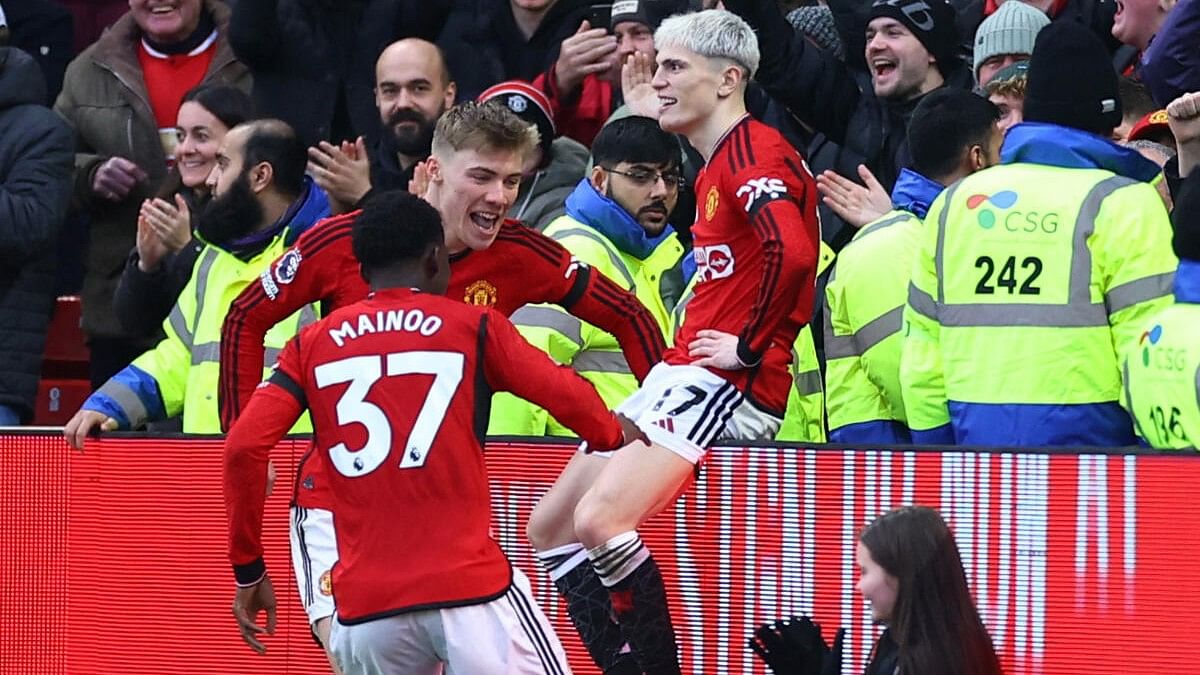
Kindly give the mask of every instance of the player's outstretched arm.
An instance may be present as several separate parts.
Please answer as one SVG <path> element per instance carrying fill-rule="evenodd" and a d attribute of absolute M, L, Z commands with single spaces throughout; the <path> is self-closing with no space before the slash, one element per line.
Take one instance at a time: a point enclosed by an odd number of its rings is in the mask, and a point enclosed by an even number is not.
<path fill-rule="evenodd" d="M 293 246 L 270 265 L 257 282 L 249 284 L 231 305 L 222 328 L 218 398 L 222 429 L 228 431 L 244 409 L 256 387 L 263 379 L 265 336 L 270 329 L 308 304 L 331 299 L 338 287 L 338 277 L 347 272 L 344 259 L 348 256 L 355 269 L 350 273 L 357 274 L 357 263 L 349 252 L 350 225 L 355 214 L 351 213 L 323 221 L 307 231 Z"/>
<path fill-rule="evenodd" d="M 594 325 L 616 337 L 631 370 L 640 382 L 654 365 L 661 361 L 665 346 L 665 341 L 661 330 L 650 312 L 635 295 L 625 290 L 610 279 L 590 268 L 584 267 L 577 274 L 584 275 L 578 283 L 582 284 L 582 292 L 574 302 L 563 302 L 563 307 L 576 317 Z"/>
<path fill-rule="evenodd" d="M 266 648 L 255 638 L 265 630 L 253 624 L 258 611 L 265 608 L 268 616 L 265 632 L 272 633 L 274 629 L 274 594 L 266 571 L 261 540 L 263 509 L 269 489 L 268 467 L 270 452 L 301 415 L 306 406 L 298 372 L 299 338 L 289 341 L 281 355 L 278 367 L 270 380 L 257 389 L 239 420 L 230 431 L 225 444 L 223 488 L 229 527 L 229 557 L 238 587 L 233 611 L 243 638 L 250 646 L 261 653 Z"/>
<path fill-rule="evenodd" d="M 495 391 L 506 391 L 544 408 L 553 416 L 588 442 L 589 446 L 597 450 L 615 449 L 624 445 L 625 433 L 620 422 L 596 392 L 593 386 L 568 367 L 558 365 L 543 352 L 526 342 L 510 321 L 499 313 L 489 310 L 484 318 L 485 345 L 481 360 L 489 384 Z"/>

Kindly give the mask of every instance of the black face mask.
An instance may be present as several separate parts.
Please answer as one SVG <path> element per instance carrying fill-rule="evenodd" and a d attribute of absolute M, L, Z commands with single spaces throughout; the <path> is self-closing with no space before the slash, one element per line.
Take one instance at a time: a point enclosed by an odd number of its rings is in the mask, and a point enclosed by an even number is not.
<path fill-rule="evenodd" d="M 394 112 L 387 120 L 387 127 L 391 130 L 395 149 L 401 154 L 412 157 L 424 157 L 429 155 L 431 151 L 432 140 L 437 121 L 445 110 L 445 106 L 440 106 L 438 113 L 432 120 L 426 119 L 419 111 L 410 109 L 401 109 Z M 412 122 L 416 124 L 416 130 L 406 127 L 398 129 L 397 125 L 403 122 Z"/>
<path fill-rule="evenodd" d="M 249 172 L 243 172 L 234 182 L 226 193 L 218 197 L 213 197 L 201 212 L 197 226 L 197 231 L 204 240 L 221 247 L 227 247 L 256 229 L 264 216 L 262 207 L 249 185 Z"/>

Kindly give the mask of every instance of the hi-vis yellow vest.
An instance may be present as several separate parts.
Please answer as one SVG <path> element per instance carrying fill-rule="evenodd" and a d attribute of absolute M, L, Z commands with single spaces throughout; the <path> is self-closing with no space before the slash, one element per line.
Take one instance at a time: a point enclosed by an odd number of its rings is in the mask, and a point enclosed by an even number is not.
<path fill-rule="evenodd" d="M 597 230 L 564 214 L 551 222 L 543 232 L 559 242 L 577 258 L 636 296 L 645 305 L 660 327 L 665 337 L 669 337 L 670 312 L 679 293 L 679 269 L 685 250 L 676 235 L 671 234 L 644 260 L 625 254 Z M 553 305 L 530 305 L 517 310 L 510 319 L 530 343 L 544 350 L 558 363 L 569 365 L 592 384 L 606 404 L 614 409 L 638 388 L 638 383 L 627 363 L 615 337 Z M 488 435 L 573 436 L 572 432 L 548 415 L 545 410 L 507 393 L 493 395 Z"/>
<path fill-rule="evenodd" d="M 1170 244 L 1172 232 L 1163 203 L 1153 186 L 1100 169 L 1064 168 L 1029 162 L 995 166 L 962 179 L 937 197 L 925 220 L 904 316 L 906 329 L 901 359 L 901 381 L 907 418 L 915 442 L 924 442 L 918 433 L 948 427 L 956 444 L 1036 446 L 1053 445 L 1124 445 L 1133 441 L 1131 420 L 1121 408 L 1121 357 L 1135 346 L 1150 316 L 1167 304 L 1176 263 Z"/>

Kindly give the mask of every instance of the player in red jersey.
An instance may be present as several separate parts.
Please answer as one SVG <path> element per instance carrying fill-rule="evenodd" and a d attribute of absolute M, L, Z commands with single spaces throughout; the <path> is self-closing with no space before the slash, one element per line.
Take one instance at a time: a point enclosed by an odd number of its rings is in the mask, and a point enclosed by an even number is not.
<path fill-rule="evenodd" d="M 570 671 L 556 635 L 531 598 L 528 583 L 490 536 L 490 499 L 481 446 L 492 391 L 509 391 L 543 406 L 598 447 L 619 448 L 636 428 L 609 411 L 589 383 L 527 343 L 500 312 L 442 297 L 451 275 L 439 214 L 426 203 L 404 192 L 377 195 L 354 222 L 353 249 L 373 293 L 300 332 L 284 349 L 271 377 L 255 393 L 226 440 L 224 485 L 230 525 L 230 557 L 238 584 L 234 610 L 244 638 L 259 651 L 257 613 L 266 609 L 268 630 L 274 622 L 274 595 L 262 556 L 261 531 L 269 452 L 306 408 L 312 413 L 317 451 L 329 458 L 330 507 L 337 520 L 339 561 L 332 572 L 338 612 L 331 636 L 332 652 L 345 675 L 448 672 L 473 673 L 564 673 Z"/>
<path fill-rule="evenodd" d="M 637 299 L 600 274 L 576 262 L 561 244 L 503 216 L 516 198 L 524 158 L 538 143 L 528 124 L 498 104 L 465 103 L 446 112 L 436 126 L 428 171 L 430 179 L 425 197 L 442 215 L 451 262 L 450 298 L 489 307 L 507 315 L 528 303 L 558 303 L 576 316 L 619 336 L 632 371 L 641 378 L 662 355 L 662 336 L 654 319 Z M 361 300 L 368 293 L 351 248 L 351 228 L 358 211 L 317 223 L 262 276 L 261 283 L 249 287 L 232 303 L 222 331 L 219 394 L 223 427 L 228 430 L 261 378 L 264 357 L 263 336 L 271 326 L 308 304 L 322 300 L 327 311 Z M 318 640 L 326 646 L 333 605 L 328 573 L 337 557 L 333 522 L 323 504 L 328 487 L 323 459 L 318 455 L 305 462 L 299 474 L 292 520 L 293 560 L 301 597 Z"/>
<path fill-rule="evenodd" d="M 707 161 L 696 181 L 697 218 L 692 230 L 699 282 L 673 346 L 619 410 L 639 425 L 653 443 L 622 449 L 605 462 L 577 455 L 535 510 L 528 531 L 541 560 L 567 600 L 572 619 L 594 659 L 606 673 L 679 673 L 677 646 L 659 570 L 636 531 L 640 524 L 672 502 L 710 446 L 720 440 L 770 440 L 780 425 L 788 396 L 791 346 L 812 312 L 819 238 L 816 186 L 800 155 L 776 131 L 747 116 L 742 94 L 759 61 L 755 34 L 743 20 L 728 12 L 712 10 L 666 19 L 655 34 L 658 67 L 652 83 L 660 102 L 660 126 L 685 136 Z"/>

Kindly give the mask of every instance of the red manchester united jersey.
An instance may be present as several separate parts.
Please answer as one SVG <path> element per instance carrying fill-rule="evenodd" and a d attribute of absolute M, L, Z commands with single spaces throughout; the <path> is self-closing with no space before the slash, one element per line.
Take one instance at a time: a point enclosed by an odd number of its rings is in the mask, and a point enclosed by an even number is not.
<path fill-rule="evenodd" d="M 759 408 L 783 417 L 791 380 L 788 371 L 792 345 L 801 327 L 810 320 L 813 307 L 816 267 L 820 237 L 815 183 L 801 156 L 776 130 L 745 116 L 719 142 L 696 180 L 697 218 L 692 230 L 698 281 L 682 326 L 664 360 L 672 364 L 687 364 L 695 360 L 688 355 L 688 346 L 699 330 L 712 329 L 739 336 L 738 357 L 751 367 L 734 371 L 712 370 L 735 385 Z"/>
<path fill-rule="evenodd" d="M 561 244 L 515 221 L 505 221 L 494 243 L 487 250 L 464 252 L 451 257 L 452 274 L 447 296 L 470 304 L 490 307 L 507 316 L 525 304 L 544 303 L 559 304 L 577 317 L 616 335 L 632 371 L 641 379 L 661 358 L 665 345 L 655 319 L 636 297 L 605 277 L 575 260 Z M 259 284 L 250 284 L 233 303 L 224 323 L 221 342 L 219 399 L 223 429 L 229 429 L 261 378 L 264 356 L 264 337 L 269 329 L 307 304 L 321 302 L 326 312 L 366 298 L 367 290 L 351 248 L 351 228 L 358 211 L 324 220 L 303 234 L 261 277 Z"/>
<path fill-rule="evenodd" d="M 231 521 L 231 559 L 235 567 L 262 563 L 260 538 L 266 460 L 272 447 L 306 406 L 312 413 L 316 452 L 324 461 L 337 534 L 339 560 L 332 573 L 340 621 L 353 623 L 410 610 L 487 602 L 507 591 L 511 568 L 499 546 L 490 537 L 490 499 L 481 445 L 492 391 L 508 391 L 539 404 L 601 448 L 617 448 L 623 439 L 620 424 L 588 383 L 526 342 L 507 319 L 495 311 L 407 289 L 394 289 L 342 309 L 306 329 L 283 350 L 273 375 L 256 393 L 227 439 L 226 489 Z"/>

